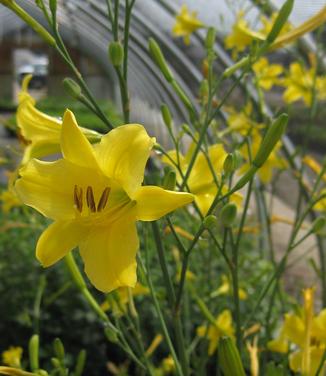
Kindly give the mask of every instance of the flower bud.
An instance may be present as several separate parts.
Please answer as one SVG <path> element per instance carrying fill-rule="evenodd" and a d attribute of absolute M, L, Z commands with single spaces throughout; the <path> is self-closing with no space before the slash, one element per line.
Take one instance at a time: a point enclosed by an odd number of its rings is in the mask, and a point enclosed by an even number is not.
<path fill-rule="evenodd" d="M 54 351 L 58 359 L 63 360 L 65 356 L 65 352 L 64 347 L 62 342 L 59 338 L 55 338 L 54 342 L 53 343 Z"/>
<path fill-rule="evenodd" d="M 209 90 L 208 81 L 206 79 L 201 82 L 199 92 L 200 98 L 205 99 L 207 99 Z"/>
<path fill-rule="evenodd" d="M 234 171 L 235 169 L 235 159 L 233 155 L 234 154 L 228 154 L 224 161 L 223 166 L 223 170 L 226 175 L 228 175 Z"/>
<path fill-rule="evenodd" d="M 71 97 L 75 99 L 79 99 L 81 96 L 81 88 L 73 79 L 69 78 L 65 78 L 63 81 L 63 85 L 65 90 Z"/>
<path fill-rule="evenodd" d="M 311 232 L 317 234 L 321 232 L 325 226 L 326 224 L 326 218 L 325 216 L 321 216 L 317 218 L 316 218 L 313 223 L 311 228 Z"/>
<path fill-rule="evenodd" d="M 288 122 L 288 114 L 283 113 L 271 124 L 266 133 L 265 137 L 264 137 L 257 153 L 252 163 L 255 167 L 259 168 L 263 165 L 278 142 L 281 138 L 284 132 Z"/>
<path fill-rule="evenodd" d="M 213 48 L 214 46 L 216 35 L 216 29 L 213 27 L 209 27 L 207 33 L 205 41 L 205 46 L 207 50 L 209 50 Z"/>
<path fill-rule="evenodd" d="M 266 40 L 270 45 L 275 40 L 281 31 L 284 25 L 287 21 L 292 11 L 294 3 L 294 0 L 287 0 L 283 5 L 280 10 L 271 30 L 267 36 Z"/>
<path fill-rule="evenodd" d="M 118 67 L 122 64 L 124 56 L 124 52 L 122 44 L 118 41 L 114 41 L 109 44 L 108 53 L 109 57 L 111 62 L 114 67 Z"/>
<path fill-rule="evenodd" d="M 117 331 L 110 327 L 106 327 L 104 330 L 104 333 L 108 340 L 113 343 L 117 343 L 118 341 Z"/>
<path fill-rule="evenodd" d="M 204 227 L 211 230 L 215 228 L 216 228 L 217 224 L 217 219 L 215 215 L 208 215 L 208 216 L 204 218 L 203 223 Z"/>
<path fill-rule="evenodd" d="M 32 371 L 39 369 L 39 336 L 35 334 L 35 335 L 32 336 L 29 341 L 29 357 L 30 367 Z"/>
<path fill-rule="evenodd" d="M 49 6 L 52 14 L 54 15 L 56 14 L 57 6 L 57 0 L 49 0 Z"/>
<path fill-rule="evenodd" d="M 176 173 L 173 169 L 169 168 L 165 168 L 165 173 L 163 181 L 163 188 L 167 190 L 174 190 L 176 185 Z M 169 167 L 168 165 L 167 167 Z"/>
<path fill-rule="evenodd" d="M 171 71 L 168 67 L 166 61 L 160 48 L 156 41 L 152 38 L 149 38 L 149 50 L 152 57 L 154 61 L 157 65 L 168 82 L 172 82 L 174 79 L 173 75 Z"/>
<path fill-rule="evenodd" d="M 234 342 L 231 338 L 225 336 L 221 338 L 219 342 L 218 351 L 219 365 L 223 372 L 225 376 L 245 376 L 244 370 L 238 350 Z"/>
<path fill-rule="evenodd" d="M 84 373 L 83 372 L 85 366 L 86 358 L 86 354 L 87 356 L 86 349 L 85 351 L 84 349 L 80 351 L 78 355 L 75 369 L 73 374 L 75 375 L 73 376 L 80 376 Z"/>
<path fill-rule="evenodd" d="M 167 105 L 162 103 L 161 108 L 162 119 L 163 118 L 165 124 L 170 131 L 172 130 L 172 117 L 169 109 Z"/>
<path fill-rule="evenodd" d="M 228 203 L 221 209 L 220 216 L 221 223 L 226 227 L 231 227 L 234 222 L 236 218 L 237 213 L 237 209 L 236 205 L 232 203 Z"/>
<path fill-rule="evenodd" d="M 60 368 L 61 366 L 61 364 L 58 358 L 52 357 L 51 360 L 51 362 L 55 369 L 56 368 Z"/>

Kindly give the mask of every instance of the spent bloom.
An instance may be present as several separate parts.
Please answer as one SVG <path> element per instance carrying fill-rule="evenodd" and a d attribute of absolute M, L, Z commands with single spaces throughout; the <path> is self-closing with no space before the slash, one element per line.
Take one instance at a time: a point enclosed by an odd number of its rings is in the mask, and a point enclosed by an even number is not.
<path fill-rule="evenodd" d="M 136 221 L 153 221 L 193 200 L 193 195 L 186 193 L 168 191 L 156 186 L 142 186 L 145 166 L 155 141 L 147 133 L 143 126 L 136 124 L 130 124 L 118 127 L 102 137 L 98 144 L 92 145 L 80 129 L 72 112 L 67 110 L 63 118 L 60 145 L 63 158 L 53 162 L 48 162 L 32 159 L 20 169 L 20 176 L 15 185 L 17 193 L 25 204 L 30 206 L 54 221 L 41 235 L 36 246 L 36 256 L 44 267 L 52 266 L 74 248 L 78 246 L 85 265 L 85 271 L 89 279 L 97 289 L 108 292 L 121 286 L 135 287 L 136 281 L 136 254 L 139 244 L 136 228 Z"/>
<path fill-rule="evenodd" d="M 190 37 L 193 32 L 205 26 L 197 17 L 197 12 L 190 12 L 185 4 L 181 8 L 180 13 L 176 17 L 176 21 L 172 30 L 173 35 L 177 37 L 184 37 L 184 43 L 188 45 L 190 44 Z"/>
<path fill-rule="evenodd" d="M 207 157 L 209 158 L 211 166 L 210 166 L 204 153 L 203 152 L 199 152 L 191 171 L 187 182 L 190 192 L 194 195 L 196 204 L 203 216 L 205 216 L 214 200 L 215 197 L 218 191 L 218 186 L 223 168 L 224 161 L 227 155 L 222 144 L 216 144 L 208 147 Z M 194 151 L 195 144 L 193 143 L 184 157 L 180 152 L 179 154 L 174 150 L 168 152 L 168 157 L 164 156 L 161 160 L 176 169 L 178 165 L 182 173 L 177 169 L 177 182 L 181 184 L 183 179 L 182 176 L 186 173 Z M 240 206 L 243 197 L 237 193 L 231 196 L 231 200 Z M 226 193 L 227 189 L 226 187 L 221 187 L 222 194 Z"/>
<path fill-rule="evenodd" d="M 317 315 L 314 314 L 314 288 L 308 288 L 303 291 L 304 305 L 295 313 L 289 313 L 285 314 L 285 319 L 278 338 L 269 342 L 268 347 L 270 350 L 282 353 L 287 353 L 289 349 L 289 344 L 293 345 L 295 350 L 290 355 L 290 368 L 294 371 L 309 376 L 314 376 L 323 358 L 324 353 L 326 349 L 326 309 L 324 309 Z M 324 370 L 319 374 L 323 374 Z"/>
<path fill-rule="evenodd" d="M 8 349 L 2 353 L 2 363 L 11 367 L 21 368 L 21 361 L 23 350 L 21 347 L 18 347 L 10 346 L 9 349 Z"/>
<path fill-rule="evenodd" d="M 232 324 L 232 316 L 230 310 L 226 309 L 219 314 L 216 319 L 214 324 L 210 324 L 208 327 L 204 325 L 197 328 L 197 335 L 200 337 L 207 337 L 209 341 L 208 354 L 211 355 L 214 353 L 218 345 L 219 340 L 222 336 L 226 336 L 234 338 L 234 328 Z"/>
<path fill-rule="evenodd" d="M 39 158 L 48 155 L 60 152 L 60 138 L 62 125 L 62 121 L 56 117 L 50 116 L 38 110 L 35 105 L 36 103 L 35 99 L 29 94 L 28 89 L 29 82 L 32 78 L 32 75 L 26 75 L 23 80 L 21 92 L 19 94 L 19 100 L 16 117 L 18 126 L 22 141 L 26 145 L 22 162 L 22 165 L 32 158 Z M 89 140 L 95 141 L 99 141 L 100 136 L 97 132 L 84 128 L 80 128 Z"/>

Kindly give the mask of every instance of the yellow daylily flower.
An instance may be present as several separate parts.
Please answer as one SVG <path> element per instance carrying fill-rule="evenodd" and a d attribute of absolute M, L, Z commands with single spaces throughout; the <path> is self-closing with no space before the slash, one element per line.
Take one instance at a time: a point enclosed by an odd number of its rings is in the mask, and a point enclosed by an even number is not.
<path fill-rule="evenodd" d="M 9 349 L 8 349 L 2 353 L 2 363 L 11 367 L 21 368 L 21 362 L 23 350 L 21 347 L 18 347 L 10 346 Z"/>
<path fill-rule="evenodd" d="M 199 152 L 188 179 L 188 185 L 190 192 L 195 196 L 195 201 L 203 216 L 205 216 L 217 193 L 218 189 L 215 183 L 211 169 L 203 152 Z M 219 179 L 223 166 L 224 161 L 227 155 L 222 144 L 216 144 L 209 147 L 207 153 L 213 167 L 217 179 Z M 162 159 L 163 162 L 170 165 L 175 168 L 174 163 L 180 162 L 180 168 L 183 174 L 185 174 L 190 162 L 195 144 L 192 144 L 189 149 L 186 155 L 184 157 L 180 152 L 178 157 L 175 150 L 167 152 L 169 156 L 174 162 L 173 164 L 168 157 L 164 156 Z M 235 199 L 235 203 L 239 202 L 239 194 L 231 196 L 231 201 Z M 182 177 L 176 169 L 178 183 L 182 183 Z"/>
<path fill-rule="evenodd" d="M 278 15 L 278 13 L 277 12 L 273 12 L 269 18 L 264 15 L 261 16 L 260 19 L 262 26 L 259 30 L 260 33 L 265 37 L 270 33 Z M 283 26 L 278 36 L 278 38 L 282 35 L 286 34 L 287 33 L 292 29 L 292 25 L 288 22 L 286 22 Z"/>
<path fill-rule="evenodd" d="M 281 334 L 279 338 L 269 342 L 268 347 L 270 350 L 285 353 L 288 349 L 288 343 L 292 343 L 296 346 L 296 350 L 290 354 L 290 368 L 294 371 L 307 376 L 314 376 L 322 360 L 326 346 L 326 310 L 321 311 L 318 316 L 314 316 L 314 298 L 315 288 L 308 288 L 303 291 L 304 304 L 301 310 L 296 313 L 286 314 L 284 323 L 281 330 Z M 321 375 L 326 370 L 324 365 Z"/>
<path fill-rule="evenodd" d="M 318 211 L 325 212 L 326 212 L 326 198 L 322 198 L 315 204 L 313 208 Z M 318 197 L 319 197 L 324 194 L 326 194 L 326 188 L 320 191 Z"/>
<path fill-rule="evenodd" d="M 230 310 L 225 309 L 221 314 L 220 313 L 217 317 L 214 325 L 212 324 L 208 326 L 204 325 L 197 328 L 197 335 L 200 337 L 205 337 L 207 333 L 207 335 L 209 342 L 208 354 L 211 355 L 215 352 L 220 338 L 225 335 L 229 337 L 234 338 L 234 328 L 232 324 L 232 316 Z"/>
<path fill-rule="evenodd" d="M 258 171 L 257 173 L 262 182 L 266 184 L 270 182 L 272 178 L 272 174 L 274 169 L 278 169 L 285 168 L 286 164 L 285 160 L 278 155 L 278 152 L 282 144 L 279 142 L 271 153 L 267 160 L 263 165 Z M 252 148 L 251 153 L 253 158 L 257 154 L 259 147 L 262 141 L 262 137 L 258 134 L 254 134 L 252 138 Z M 245 160 L 249 161 L 248 147 L 245 145 L 240 148 L 240 152 L 245 159 Z M 246 171 L 249 167 L 249 162 L 242 167 L 241 172 Z"/>
<path fill-rule="evenodd" d="M 22 202 L 17 195 L 14 189 L 14 183 L 17 177 L 17 170 L 11 172 L 7 171 L 6 174 L 8 178 L 8 182 L 7 189 L 0 193 L 0 200 L 2 203 L 2 209 L 4 213 L 9 213 L 12 208 L 22 206 L 23 204 Z"/>
<path fill-rule="evenodd" d="M 190 37 L 193 32 L 205 26 L 197 17 L 197 12 L 190 12 L 185 4 L 181 8 L 180 13 L 176 17 L 176 21 L 174 26 L 172 30 L 173 35 L 177 37 L 184 37 L 184 43 L 189 46 L 190 42 Z"/>
<path fill-rule="evenodd" d="M 26 146 L 24 151 L 24 155 L 22 160 L 22 164 L 25 164 L 29 159 L 42 157 L 60 152 L 60 138 L 62 125 L 62 121 L 55 117 L 46 114 L 40 111 L 35 107 L 36 101 L 28 92 L 28 85 L 33 75 L 26 75 L 23 80 L 22 85 L 22 89 L 19 95 L 19 102 L 16 117 L 17 123 L 23 142 Z M 81 130 L 89 140 L 94 142 L 100 140 L 101 135 L 94 131 L 82 127 Z"/>
<path fill-rule="evenodd" d="M 241 111 L 237 111 L 234 107 L 228 107 L 226 110 L 229 114 L 227 121 L 228 128 L 232 131 L 237 132 L 244 136 L 249 134 L 256 134 L 258 130 L 264 127 L 264 125 L 253 120 L 251 116 L 252 112 L 252 105 L 250 101 Z"/>
<path fill-rule="evenodd" d="M 39 239 L 36 248 L 36 256 L 44 267 L 52 266 L 74 248 L 78 246 L 85 265 L 85 271 L 89 279 L 97 289 L 107 292 L 122 286 L 134 287 L 136 283 L 136 262 L 135 257 L 139 243 L 135 224 L 137 220 L 146 221 L 153 221 L 176 209 L 193 201 L 193 195 L 186 193 L 169 191 L 153 186 L 142 186 L 145 166 L 156 139 L 150 138 L 142 125 L 130 124 L 118 127 L 102 137 L 100 143 L 92 146 L 80 129 L 72 112 L 67 110 L 64 116 L 60 144 L 63 158 L 53 162 L 46 162 L 33 159 L 20 169 L 20 176 L 15 185 L 17 193 L 25 204 L 30 206 L 54 221 L 43 233 Z"/>
<path fill-rule="evenodd" d="M 222 285 L 216 290 L 211 293 L 211 297 L 215 297 L 221 295 L 232 295 L 232 287 L 228 277 L 226 275 L 222 275 Z M 239 296 L 240 300 L 246 300 L 248 296 L 245 290 L 241 288 L 239 288 Z"/>
<path fill-rule="evenodd" d="M 285 78 L 280 82 L 286 89 L 283 94 L 283 98 L 286 103 L 292 103 L 301 99 L 302 99 L 307 106 L 311 105 L 313 97 L 313 92 L 315 72 L 316 68 L 314 67 L 307 70 L 299 63 L 295 62 L 290 65 L 289 72 Z M 321 100 L 326 99 L 326 77 L 316 77 L 315 85 L 317 99 Z"/>
<path fill-rule="evenodd" d="M 262 56 L 256 63 L 254 63 L 252 68 L 255 73 L 258 85 L 265 90 L 271 90 L 272 86 L 278 83 L 280 74 L 284 71 L 282 66 L 278 64 L 269 64 L 268 59 Z"/>

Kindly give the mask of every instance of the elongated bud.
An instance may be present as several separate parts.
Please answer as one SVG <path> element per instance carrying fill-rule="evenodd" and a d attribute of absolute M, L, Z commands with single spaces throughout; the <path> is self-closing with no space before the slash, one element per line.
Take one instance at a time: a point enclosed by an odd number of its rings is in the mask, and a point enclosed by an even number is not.
<path fill-rule="evenodd" d="M 152 38 L 149 38 L 149 50 L 152 57 L 154 61 L 157 65 L 161 71 L 167 81 L 171 83 L 174 79 L 173 75 L 167 64 L 162 52 L 159 46 L 156 41 Z"/>
<path fill-rule="evenodd" d="M 85 368 L 86 358 L 86 354 L 87 356 L 86 349 L 85 351 L 84 349 L 80 351 L 77 358 L 76 366 L 74 372 L 74 376 L 80 376 L 83 374 L 84 366 Z"/>
<path fill-rule="evenodd" d="M 69 78 L 65 78 L 63 81 L 63 85 L 65 90 L 71 97 L 75 99 L 79 99 L 81 96 L 81 92 L 82 92 L 81 88 L 73 79 Z"/>
<path fill-rule="evenodd" d="M 52 365 L 56 368 L 60 368 L 61 366 L 61 364 L 58 358 L 54 357 L 52 357 L 51 360 Z"/>
<path fill-rule="evenodd" d="M 53 343 L 54 351 L 56 355 L 59 360 L 63 360 L 65 356 L 65 352 L 64 347 L 62 342 L 59 338 L 55 338 L 54 342 Z"/>
<path fill-rule="evenodd" d="M 108 52 L 109 58 L 113 66 L 118 67 L 122 64 L 124 56 L 124 52 L 122 44 L 118 41 L 114 41 L 109 44 Z"/>
<path fill-rule="evenodd" d="M 234 342 L 231 338 L 227 337 L 222 337 L 219 342 L 218 353 L 219 365 L 223 372 L 225 376 L 245 376 L 244 368 L 243 367 L 239 353 Z"/>
<path fill-rule="evenodd" d="M 215 43 L 216 33 L 216 31 L 214 27 L 209 27 L 209 29 L 208 29 L 205 41 L 205 46 L 207 50 L 209 50 L 213 48 Z"/>
<path fill-rule="evenodd" d="M 49 5 L 52 15 L 55 15 L 56 14 L 57 6 L 57 0 L 49 0 Z"/>
<path fill-rule="evenodd" d="M 233 155 L 234 154 L 228 154 L 224 161 L 223 166 L 223 170 L 226 175 L 228 175 L 234 171 L 235 169 L 235 159 Z"/>
<path fill-rule="evenodd" d="M 208 215 L 208 216 L 204 218 L 203 224 L 205 228 L 209 229 L 213 230 L 212 229 L 216 228 L 217 224 L 217 219 L 215 215 Z"/>
<path fill-rule="evenodd" d="M 178 83 L 174 80 L 172 80 L 171 83 L 172 86 L 179 97 L 188 110 L 192 113 L 195 113 L 195 110 L 193 105 L 188 97 L 184 91 Z"/>
<path fill-rule="evenodd" d="M 201 82 L 199 92 L 200 98 L 205 99 L 208 97 L 209 88 L 208 81 L 205 79 Z"/>
<path fill-rule="evenodd" d="M 165 173 L 163 181 L 163 188 L 167 190 L 174 190 L 176 185 L 176 173 L 173 169 L 168 166 L 166 166 L 166 167 L 164 170 Z"/>
<path fill-rule="evenodd" d="M 280 10 L 271 30 L 267 36 L 266 41 L 270 44 L 275 40 L 281 31 L 283 27 L 287 21 L 292 11 L 294 3 L 294 0 L 287 0 L 283 5 Z"/>
<path fill-rule="evenodd" d="M 162 103 L 161 108 L 162 119 L 163 118 L 165 124 L 170 131 L 172 130 L 172 117 L 169 109 L 167 105 Z"/>
<path fill-rule="evenodd" d="M 321 232 L 325 226 L 326 224 L 326 218 L 325 216 L 321 216 L 321 217 L 316 218 L 313 223 L 311 228 L 311 232 L 317 234 Z"/>
<path fill-rule="evenodd" d="M 252 163 L 255 166 L 259 168 L 263 165 L 276 145 L 283 135 L 287 125 L 288 121 L 288 115 L 284 113 L 277 118 L 269 128 Z"/>
<path fill-rule="evenodd" d="M 231 227 L 234 222 L 236 218 L 237 213 L 237 209 L 236 205 L 232 203 L 228 203 L 221 209 L 220 216 L 221 223 L 226 227 Z"/>
<path fill-rule="evenodd" d="M 39 369 L 39 336 L 35 334 L 30 338 L 29 345 L 29 357 L 30 367 L 32 371 L 35 371 Z"/>
<path fill-rule="evenodd" d="M 109 341 L 113 343 L 117 343 L 118 341 L 117 331 L 110 327 L 106 327 L 104 330 L 105 335 Z"/>

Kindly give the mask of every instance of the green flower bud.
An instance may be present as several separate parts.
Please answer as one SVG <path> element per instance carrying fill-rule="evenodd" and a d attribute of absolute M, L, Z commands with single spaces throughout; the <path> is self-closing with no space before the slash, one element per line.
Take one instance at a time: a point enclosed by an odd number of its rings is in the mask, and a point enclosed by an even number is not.
<path fill-rule="evenodd" d="M 208 215 L 208 216 L 204 218 L 203 224 L 205 228 L 209 229 L 213 230 L 212 229 L 216 228 L 217 224 L 217 219 L 215 215 Z"/>
<path fill-rule="evenodd" d="M 32 336 L 29 341 L 29 357 L 30 367 L 32 371 L 37 371 L 35 370 L 39 369 L 39 336 L 35 334 L 35 335 Z"/>
<path fill-rule="evenodd" d="M 284 25 L 287 21 L 292 11 L 294 3 L 294 0 L 287 0 L 283 5 L 280 10 L 271 30 L 267 36 L 266 40 L 270 45 L 275 40 L 281 31 Z"/>
<path fill-rule="evenodd" d="M 68 95 L 75 99 L 79 99 L 81 96 L 81 88 L 73 79 L 69 78 L 65 78 L 63 81 L 63 84 L 64 88 Z"/>
<path fill-rule="evenodd" d="M 220 216 L 221 223 L 226 227 L 231 227 L 234 222 L 236 218 L 237 213 L 237 209 L 236 205 L 232 203 L 228 203 L 221 209 Z"/>
<path fill-rule="evenodd" d="M 117 331 L 115 330 L 111 327 L 107 327 L 104 329 L 104 333 L 108 340 L 113 343 L 118 343 L 118 340 Z"/>
<path fill-rule="evenodd" d="M 108 54 L 111 62 L 114 67 L 118 67 L 122 64 L 124 56 L 124 52 L 123 47 L 121 43 L 117 41 L 114 41 L 110 43 L 108 49 Z"/>
<path fill-rule="evenodd" d="M 171 132 L 172 128 L 172 117 L 169 109 L 167 105 L 166 104 L 162 104 L 161 109 L 162 118 L 163 118 L 165 124 Z"/>
<path fill-rule="evenodd" d="M 83 372 L 85 366 L 86 358 L 86 354 L 87 356 L 86 349 L 85 351 L 84 349 L 80 351 L 77 358 L 76 366 L 74 372 L 74 376 L 81 376 Z"/>
<path fill-rule="evenodd" d="M 51 12 L 53 15 L 56 14 L 57 6 L 57 0 L 49 0 L 49 5 Z"/>
<path fill-rule="evenodd" d="M 163 184 L 163 188 L 167 190 L 174 190 L 176 185 L 176 171 L 169 166 L 165 166 L 168 167 L 164 169 L 164 173 Z"/>
<path fill-rule="evenodd" d="M 149 50 L 152 57 L 154 61 L 157 65 L 161 71 L 167 81 L 171 83 L 174 79 L 173 75 L 171 71 L 168 67 L 166 61 L 160 48 L 156 41 L 152 38 L 149 38 Z"/>
<path fill-rule="evenodd" d="M 208 96 L 208 92 L 209 90 L 208 81 L 205 79 L 201 82 L 199 92 L 200 98 L 207 98 Z"/>
<path fill-rule="evenodd" d="M 222 337 L 219 342 L 218 351 L 219 365 L 223 372 L 225 376 L 245 376 L 244 370 L 238 350 L 234 342 L 231 338 L 227 337 Z"/>
<path fill-rule="evenodd" d="M 321 232 L 325 226 L 326 224 L 326 218 L 325 216 L 321 216 L 317 218 L 316 218 L 313 223 L 311 228 L 311 232 L 317 234 Z"/>
<path fill-rule="evenodd" d="M 58 358 L 52 357 L 51 360 L 52 365 L 56 368 L 60 368 L 61 366 L 61 364 Z"/>
<path fill-rule="evenodd" d="M 65 352 L 64 347 L 62 342 L 59 338 L 55 338 L 54 342 L 53 343 L 54 351 L 58 359 L 63 360 L 65 356 Z"/>
<path fill-rule="evenodd" d="M 235 159 L 233 155 L 234 154 L 228 154 L 224 161 L 223 166 L 223 170 L 226 175 L 228 175 L 234 171 L 235 169 Z"/>
<path fill-rule="evenodd" d="M 255 167 L 259 168 L 263 165 L 278 142 L 281 138 L 286 128 L 288 121 L 288 114 L 283 113 L 272 123 L 268 129 L 266 134 L 252 163 Z"/>
<path fill-rule="evenodd" d="M 214 46 L 216 35 L 216 31 L 214 27 L 209 27 L 207 33 L 205 41 L 205 46 L 207 50 L 209 50 L 213 48 Z"/>

